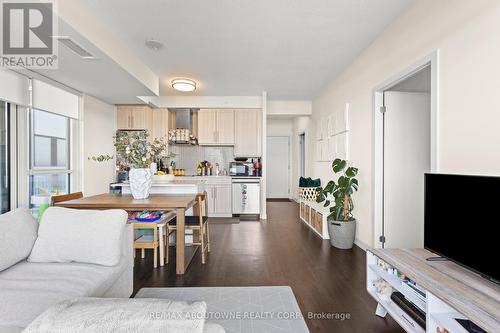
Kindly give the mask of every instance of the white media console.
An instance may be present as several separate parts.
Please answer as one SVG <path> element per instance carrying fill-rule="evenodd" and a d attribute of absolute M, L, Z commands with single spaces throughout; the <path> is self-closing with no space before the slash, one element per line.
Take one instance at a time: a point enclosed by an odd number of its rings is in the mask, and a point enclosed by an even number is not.
<path fill-rule="evenodd" d="M 456 319 L 468 319 L 489 333 L 500 332 L 500 286 L 455 263 L 448 261 L 438 261 L 430 262 L 425 259 L 436 255 L 424 249 L 407 250 L 403 249 L 369 249 L 367 253 L 367 292 L 378 302 L 376 314 L 382 317 L 388 314 L 395 319 L 406 332 L 423 333 L 447 332 L 452 333 L 469 333 L 466 329 L 461 326 Z M 394 291 L 399 291 L 408 300 L 425 313 L 425 330 L 389 297 L 380 293 L 374 285 L 374 281 L 381 281 L 381 279 L 388 283 Z M 412 282 L 412 286 L 408 285 L 408 279 Z"/>

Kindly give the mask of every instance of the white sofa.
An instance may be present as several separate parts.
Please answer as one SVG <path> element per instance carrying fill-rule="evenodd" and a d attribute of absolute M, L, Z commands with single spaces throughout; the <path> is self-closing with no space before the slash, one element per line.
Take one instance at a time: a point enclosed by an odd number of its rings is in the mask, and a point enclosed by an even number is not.
<path fill-rule="evenodd" d="M 118 264 L 114 266 L 69 262 L 48 263 L 30 262 L 25 258 L 9 267 L 0 271 L 0 333 L 7 333 L 20 332 L 27 326 L 39 315 L 51 306 L 59 302 L 77 297 L 98 297 L 129 298 L 133 291 L 133 230 L 129 224 L 123 227 L 121 240 L 122 244 L 121 257 Z M 4 218 L 2 222 L 0 218 L 0 241 L 10 242 L 13 247 L 18 246 L 6 235 L 11 228 L 6 227 L 11 219 Z M 2 245 L 0 245 L 0 262 L 2 254 Z"/>

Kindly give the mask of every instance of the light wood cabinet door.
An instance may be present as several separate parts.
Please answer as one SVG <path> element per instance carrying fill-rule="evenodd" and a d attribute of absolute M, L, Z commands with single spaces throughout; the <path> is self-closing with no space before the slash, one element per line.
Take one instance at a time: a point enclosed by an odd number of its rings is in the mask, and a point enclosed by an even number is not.
<path fill-rule="evenodd" d="M 132 125 L 132 129 L 143 130 L 148 130 L 151 135 L 151 130 L 150 126 L 152 122 L 152 109 L 148 106 L 139 106 L 133 108 L 131 113 Z"/>
<path fill-rule="evenodd" d="M 156 109 L 152 109 L 152 114 L 150 127 L 149 125 L 150 131 L 150 139 L 153 140 L 156 138 L 163 139 L 166 143 L 168 139 L 169 121 L 169 113 L 168 109 L 162 108 L 158 108 Z"/>
<path fill-rule="evenodd" d="M 216 135 L 217 143 L 221 145 L 234 145 L 234 110 L 222 109 L 217 111 L 217 126 Z"/>
<path fill-rule="evenodd" d="M 118 107 L 117 105 L 117 129 L 131 129 L 131 108 L 128 106 L 123 105 L 119 105 Z"/>
<path fill-rule="evenodd" d="M 238 110 L 235 110 L 234 116 L 235 120 L 234 138 L 235 137 L 234 153 L 235 157 L 261 157 L 262 153 L 261 147 L 262 143 L 262 134 L 261 113 L 261 109 L 242 109 Z"/>
<path fill-rule="evenodd" d="M 152 121 L 152 110 L 149 106 L 139 105 L 117 105 L 117 129 L 138 129 L 143 130 L 148 129 L 151 133 L 151 129 L 149 127 Z"/>
<path fill-rule="evenodd" d="M 217 128 L 217 110 L 211 109 L 200 109 L 198 112 L 198 143 L 201 145 L 213 145 L 217 144 L 216 136 Z"/>
<path fill-rule="evenodd" d="M 206 184 L 205 189 L 207 193 L 208 205 L 208 210 L 209 216 L 215 213 L 215 207 L 216 203 L 215 202 L 216 190 L 216 186 L 214 185 L 207 185 Z"/>
<path fill-rule="evenodd" d="M 232 197 L 232 189 L 231 185 L 215 185 L 215 213 L 220 214 L 232 214 L 232 203 L 231 205 Z"/>

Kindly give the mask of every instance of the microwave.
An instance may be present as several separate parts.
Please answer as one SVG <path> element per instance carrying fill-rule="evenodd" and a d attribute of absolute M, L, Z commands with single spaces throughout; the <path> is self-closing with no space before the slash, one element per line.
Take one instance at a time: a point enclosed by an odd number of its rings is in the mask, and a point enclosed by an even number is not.
<path fill-rule="evenodd" d="M 229 171 L 230 176 L 251 176 L 253 171 L 253 167 L 252 163 L 238 162 L 230 162 Z"/>

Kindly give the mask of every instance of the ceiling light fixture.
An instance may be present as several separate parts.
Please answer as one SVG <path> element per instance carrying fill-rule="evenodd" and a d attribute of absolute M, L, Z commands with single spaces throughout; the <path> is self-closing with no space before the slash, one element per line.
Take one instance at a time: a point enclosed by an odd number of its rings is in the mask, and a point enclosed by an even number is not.
<path fill-rule="evenodd" d="M 196 82 L 192 80 L 183 78 L 179 78 L 177 79 L 173 79 L 172 82 L 172 87 L 176 90 L 183 92 L 190 92 L 195 90 L 196 88 Z"/>
<path fill-rule="evenodd" d="M 154 51 L 158 51 L 163 48 L 163 42 L 162 44 L 159 40 L 153 39 L 147 39 L 145 42 L 146 47 L 147 47 L 153 50 Z"/>

